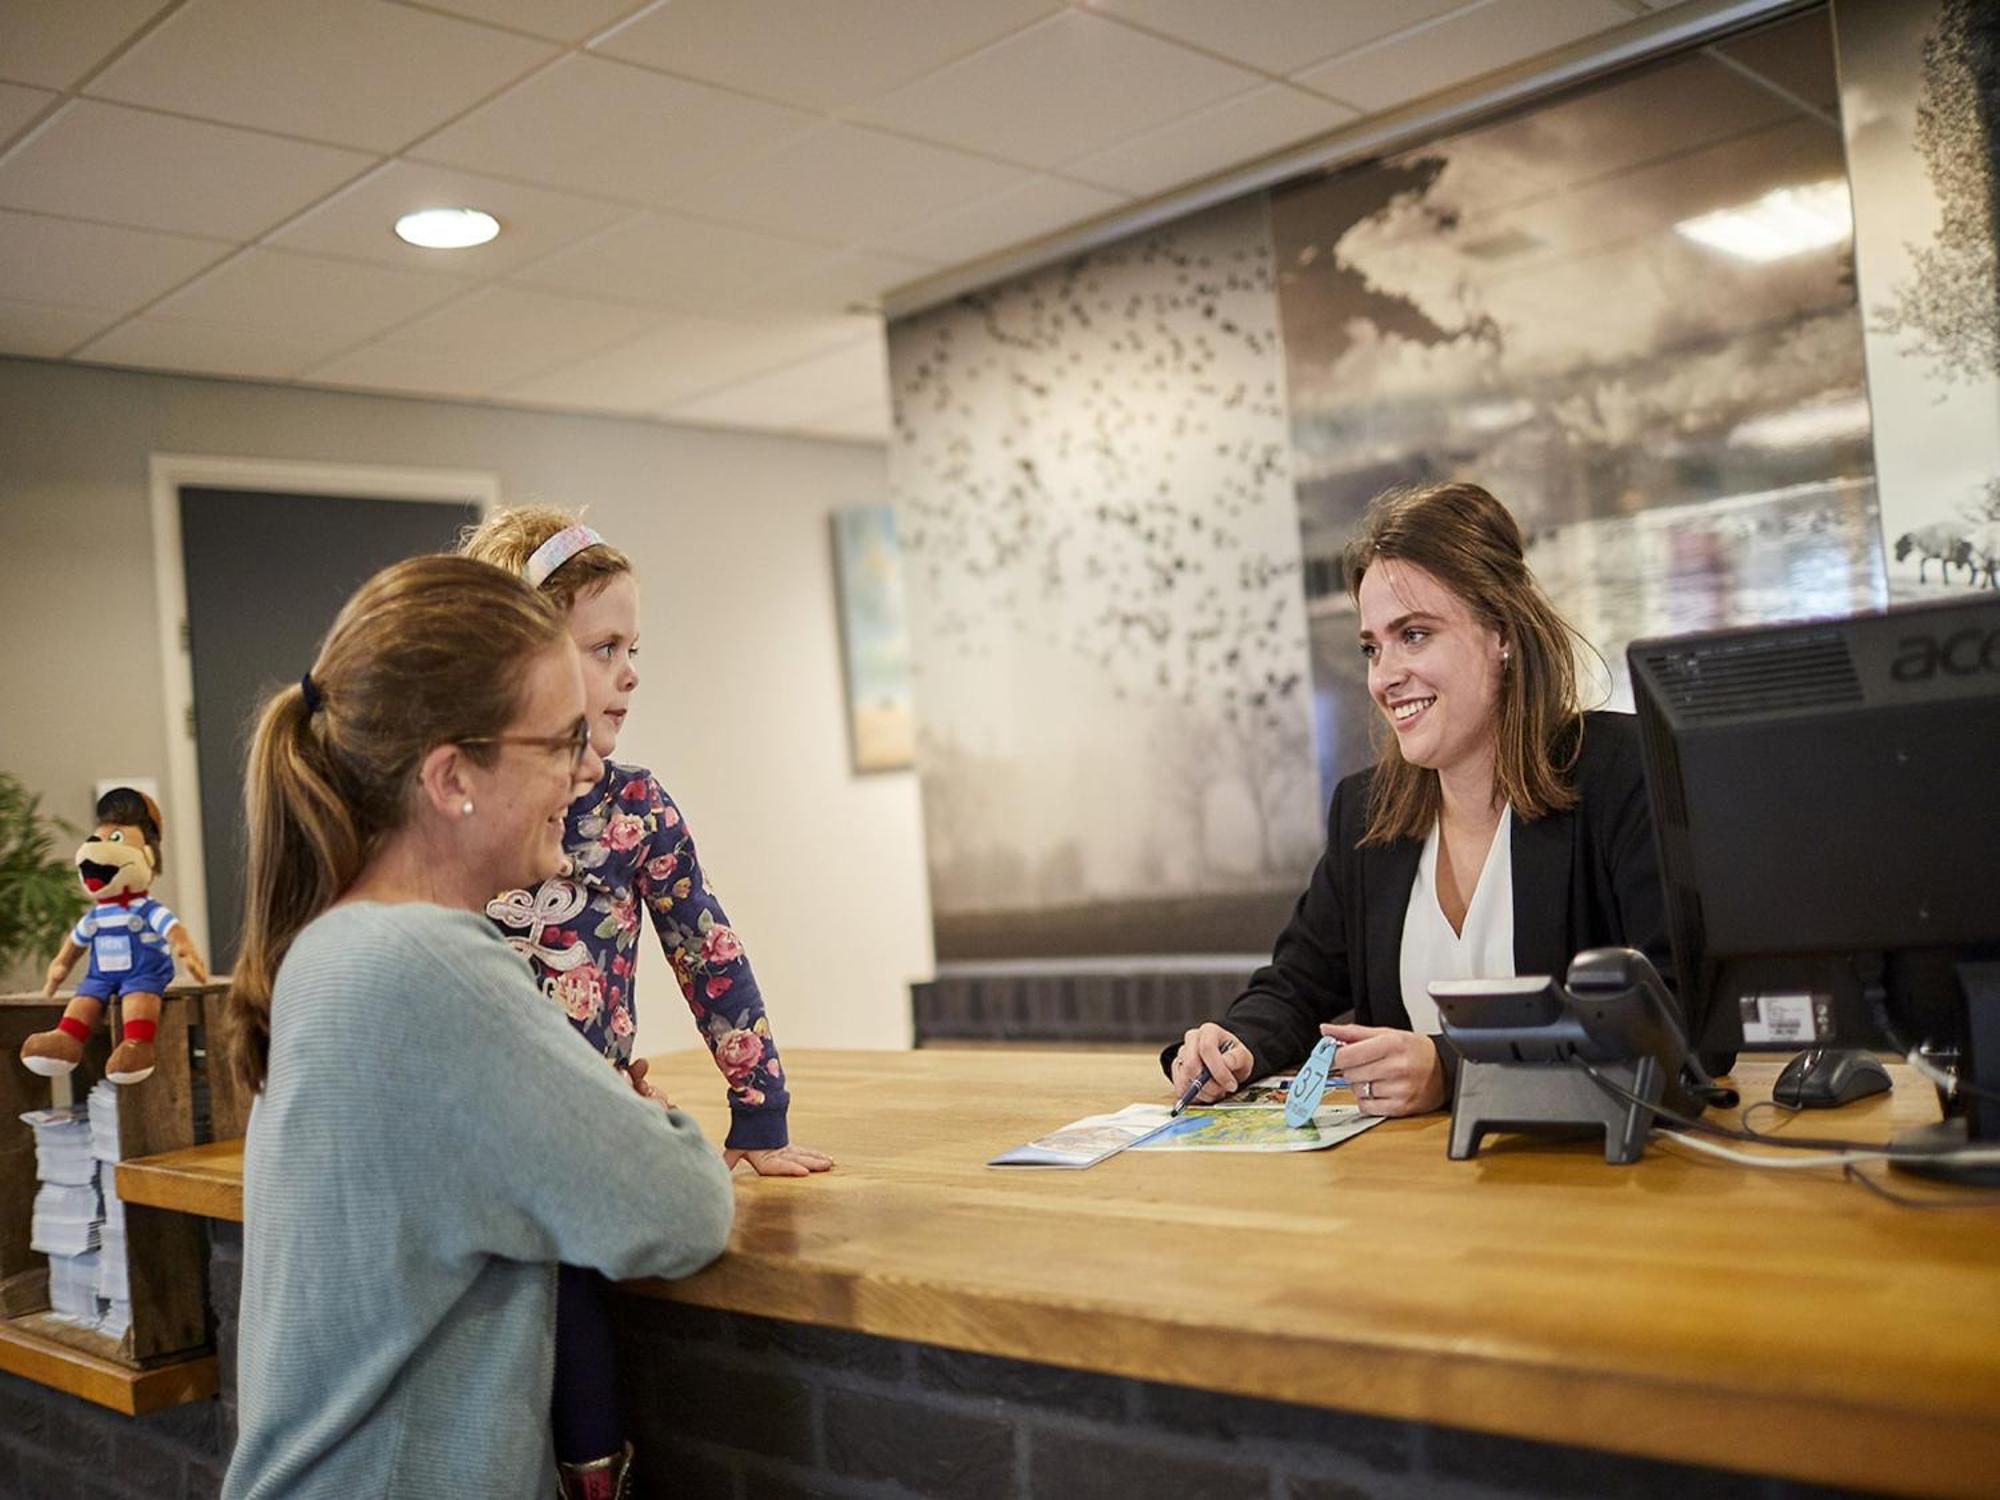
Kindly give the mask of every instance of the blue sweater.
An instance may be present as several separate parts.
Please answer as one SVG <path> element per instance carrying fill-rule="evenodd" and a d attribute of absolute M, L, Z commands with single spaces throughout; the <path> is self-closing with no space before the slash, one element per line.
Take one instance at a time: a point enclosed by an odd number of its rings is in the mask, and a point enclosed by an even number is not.
<path fill-rule="evenodd" d="M 724 1250 L 734 1203 L 725 1168 L 689 1117 L 638 1097 L 537 990 L 522 962 L 479 915 L 427 905 L 354 903 L 325 913 L 301 933 L 280 969 L 273 999 L 269 1077 L 252 1113 L 245 1158 L 245 1240 L 239 1352 L 239 1438 L 223 1493 L 227 1500 L 277 1496 L 548 1496 L 556 1491 L 549 1427 L 556 1263 L 591 1266 L 614 1278 L 689 1275 Z"/>

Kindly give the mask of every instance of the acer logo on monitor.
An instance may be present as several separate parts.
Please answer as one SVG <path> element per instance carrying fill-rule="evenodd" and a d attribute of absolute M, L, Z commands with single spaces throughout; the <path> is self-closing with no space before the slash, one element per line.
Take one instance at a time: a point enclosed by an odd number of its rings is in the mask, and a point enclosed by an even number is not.
<path fill-rule="evenodd" d="M 1954 676 L 1966 676 L 1981 672 L 2000 672 L 2000 629 L 1985 631 L 1975 626 L 1943 636 L 1917 636 L 1905 638 L 1898 643 L 1898 654 L 1891 667 L 1891 677 L 1898 682 L 1929 680 L 1941 672 Z"/>

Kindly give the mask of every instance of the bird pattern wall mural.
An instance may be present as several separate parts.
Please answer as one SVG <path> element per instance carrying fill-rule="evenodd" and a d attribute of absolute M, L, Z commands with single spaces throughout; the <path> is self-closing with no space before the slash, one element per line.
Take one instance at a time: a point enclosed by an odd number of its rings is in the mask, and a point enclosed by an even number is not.
<path fill-rule="evenodd" d="M 915 647 L 919 758 L 940 956 L 1023 951 L 1249 951 L 1266 944 L 1319 843 L 1305 625 L 1270 240 L 1261 196 L 1154 230 L 891 325 L 890 354 L 894 415 L 889 474 L 904 544 Z"/>

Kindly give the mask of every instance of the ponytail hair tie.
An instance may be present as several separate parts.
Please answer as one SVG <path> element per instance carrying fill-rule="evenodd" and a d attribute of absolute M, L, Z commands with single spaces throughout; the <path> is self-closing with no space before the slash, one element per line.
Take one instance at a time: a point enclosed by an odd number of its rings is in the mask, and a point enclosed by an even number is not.
<path fill-rule="evenodd" d="M 309 671 L 300 678 L 300 686 L 304 702 L 310 716 L 317 713 L 324 705 L 324 699 L 321 691 Z"/>

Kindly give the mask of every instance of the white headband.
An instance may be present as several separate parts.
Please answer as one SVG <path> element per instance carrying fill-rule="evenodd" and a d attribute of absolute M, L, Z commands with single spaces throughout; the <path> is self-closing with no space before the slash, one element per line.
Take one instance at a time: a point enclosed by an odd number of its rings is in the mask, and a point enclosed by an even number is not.
<path fill-rule="evenodd" d="M 523 569 L 523 578 L 532 587 L 539 588 L 545 580 L 577 553 L 593 545 L 604 545 L 604 539 L 591 527 L 579 523 L 565 528 L 549 538 L 534 551 Z"/>

